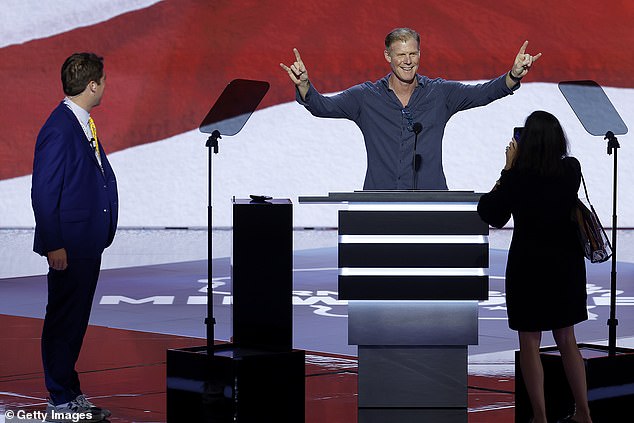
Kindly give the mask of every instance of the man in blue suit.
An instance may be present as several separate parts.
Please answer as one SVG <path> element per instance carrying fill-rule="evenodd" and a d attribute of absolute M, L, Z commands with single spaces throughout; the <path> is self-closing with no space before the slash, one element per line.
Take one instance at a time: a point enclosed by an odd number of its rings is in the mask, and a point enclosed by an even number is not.
<path fill-rule="evenodd" d="M 100 104 L 105 88 L 106 80 L 102 58 L 92 53 L 77 53 L 70 56 L 62 66 L 61 77 L 65 98 L 53 111 L 39 132 L 35 148 L 31 196 L 35 219 L 34 251 L 47 258 L 49 266 L 48 278 L 48 300 L 41 341 L 46 386 L 50 394 L 47 410 L 47 421 L 63 421 L 55 417 L 84 414 L 82 421 L 100 421 L 109 416 L 110 412 L 96 406 L 83 394 L 75 367 L 87 328 L 100 268 L 102 252 L 112 243 L 116 231 L 118 215 L 118 196 L 115 176 L 107 158 L 90 114 L 91 109 Z"/>

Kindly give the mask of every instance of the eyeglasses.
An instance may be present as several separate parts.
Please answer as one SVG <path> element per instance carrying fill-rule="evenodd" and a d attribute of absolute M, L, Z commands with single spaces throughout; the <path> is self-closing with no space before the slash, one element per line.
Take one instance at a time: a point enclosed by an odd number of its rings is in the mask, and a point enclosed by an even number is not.
<path fill-rule="evenodd" d="M 406 106 L 401 110 L 402 114 L 402 115 L 407 122 L 407 130 L 411 132 L 413 131 L 413 117 L 410 110 L 408 106 Z"/>

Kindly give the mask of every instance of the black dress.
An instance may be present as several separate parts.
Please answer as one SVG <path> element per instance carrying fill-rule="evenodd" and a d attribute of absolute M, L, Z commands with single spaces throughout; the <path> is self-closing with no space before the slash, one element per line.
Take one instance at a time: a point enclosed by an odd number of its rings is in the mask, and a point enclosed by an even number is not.
<path fill-rule="evenodd" d="M 535 173 L 513 169 L 502 172 L 498 188 L 482 196 L 478 205 L 478 213 L 483 220 L 493 226 L 500 228 L 513 216 L 514 230 L 507 261 L 505 286 L 509 328 L 521 331 L 543 331 L 571 326 L 587 319 L 586 295 L 586 277 L 584 255 L 576 234 L 575 225 L 571 219 L 571 213 L 576 201 L 581 172 L 579 163 L 573 156 L 562 159 L 563 173 L 559 176 L 544 177 Z"/>

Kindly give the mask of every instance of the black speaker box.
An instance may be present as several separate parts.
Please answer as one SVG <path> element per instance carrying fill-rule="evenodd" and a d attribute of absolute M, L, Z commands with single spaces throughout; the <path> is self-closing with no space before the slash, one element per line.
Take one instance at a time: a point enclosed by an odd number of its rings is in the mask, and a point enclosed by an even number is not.
<path fill-rule="evenodd" d="M 614 355 L 610 355 L 608 346 L 585 344 L 578 344 L 585 365 L 589 404 L 593 423 L 610 423 L 622 421 L 629 421 L 630 417 L 622 418 L 632 415 L 631 407 L 634 402 L 634 349 L 616 348 Z M 540 356 L 544 370 L 544 386 L 548 421 L 556 422 L 573 413 L 574 409 L 574 401 L 564 371 L 561 357 L 556 347 L 546 347 L 540 349 Z M 526 391 L 522 374 L 519 363 L 519 351 L 515 352 L 515 393 L 515 423 L 528 423 L 532 415 L 530 402 Z"/>
<path fill-rule="evenodd" d="M 167 421 L 175 423 L 189 422 L 204 423 L 259 423 L 267 421 L 285 423 L 304 422 L 305 383 L 305 354 L 303 350 L 269 351 L 237 347 L 232 344 L 215 346 L 214 355 L 210 360 L 205 347 L 173 350 L 167 350 Z"/>

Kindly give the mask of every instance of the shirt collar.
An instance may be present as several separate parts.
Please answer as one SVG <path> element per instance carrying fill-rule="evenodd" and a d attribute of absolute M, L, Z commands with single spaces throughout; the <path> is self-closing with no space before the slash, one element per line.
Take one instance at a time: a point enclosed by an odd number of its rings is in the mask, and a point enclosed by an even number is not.
<path fill-rule="evenodd" d="M 75 103 L 69 98 L 65 97 L 63 101 L 70 109 L 75 115 L 79 121 L 83 125 L 88 125 L 88 121 L 91 115 L 84 109 L 80 106 Z"/>
<path fill-rule="evenodd" d="M 387 92 L 390 90 L 389 85 L 389 79 L 393 73 L 389 72 L 386 76 L 379 80 L 382 84 Z M 420 87 L 424 87 L 425 83 L 426 83 L 426 79 L 423 75 L 417 74 L 416 77 L 418 81 L 418 86 L 414 89 L 418 89 Z"/>

